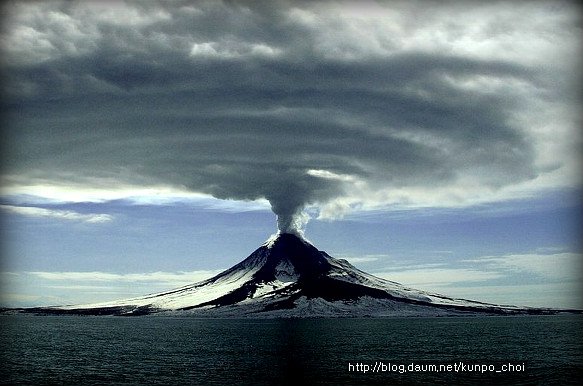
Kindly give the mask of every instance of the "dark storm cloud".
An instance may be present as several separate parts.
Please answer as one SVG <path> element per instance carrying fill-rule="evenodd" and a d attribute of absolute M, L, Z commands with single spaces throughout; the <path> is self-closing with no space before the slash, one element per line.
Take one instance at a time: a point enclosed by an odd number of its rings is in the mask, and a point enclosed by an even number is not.
<path fill-rule="evenodd" d="M 453 186 L 460 191 L 466 184 L 494 189 L 532 179 L 539 174 L 531 136 L 513 116 L 528 109 L 530 96 L 523 88 L 545 89 L 549 74 L 520 60 L 496 56 L 488 57 L 431 49 L 422 45 L 403 48 L 409 35 L 391 36 L 379 28 L 397 22 L 388 19 L 369 25 L 347 17 L 351 12 L 334 3 L 209 2 L 109 3 L 109 7 L 93 3 L 49 3 L 8 4 L 3 42 L 6 97 L 3 108 L 9 118 L 7 174 L 23 178 L 93 184 L 103 178 L 145 186 L 167 184 L 223 198 L 241 200 L 268 199 L 285 229 L 307 204 L 324 204 L 340 197 L 354 197 L 353 203 L 384 191 L 407 188 L 424 189 Z M 415 20 L 409 9 L 399 21 L 404 29 Z M 400 13 L 403 3 L 394 8 L 382 7 L 388 16 Z M 456 28 L 434 27 L 431 33 L 455 33 Z M 493 89 L 473 84 L 485 81 L 503 85 Z"/>

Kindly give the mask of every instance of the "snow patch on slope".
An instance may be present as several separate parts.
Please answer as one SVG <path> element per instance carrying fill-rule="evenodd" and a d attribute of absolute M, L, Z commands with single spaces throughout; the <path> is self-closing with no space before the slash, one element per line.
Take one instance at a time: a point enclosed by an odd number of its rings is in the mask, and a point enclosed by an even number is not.
<path fill-rule="evenodd" d="M 58 307 L 65 310 L 80 309 L 132 306 L 148 306 L 159 309 L 177 309 L 195 306 L 212 301 L 222 296 L 226 295 L 248 283 L 253 280 L 253 275 L 261 268 L 261 264 L 245 268 L 233 270 L 224 275 L 220 275 L 196 284 L 169 291 L 162 293 L 124 300 L 83 305 L 77 305 Z"/>
<path fill-rule="evenodd" d="M 293 282 L 297 281 L 299 277 L 292 263 L 288 260 L 281 260 L 275 268 L 275 275 L 276 279 L 282 282 Z"/>
<path fill-rule="evenodd" d="M 276 280 L 258 285 L 252 297 L 252 298 L 246 300 L 243 302 L 248 302 L 252 299 L 263 298 L 267 298 L 271 297 L 276 296 L 276 291 L 279 291 L 285 288 L 294 283 L 293 281 L 287 281 Z"/>
<path fill-rule="evenodd" d="M 414 289 L 405 286 L 399 283 L 376 277 L 358 269 L 353 266 L 345 260 L 341 259 L 336 259 L 326 255 L 326 258 L 331 265 L 332 269 L 328 276 L 337 280 L 359 284 L 385 291 L 392 296 L 396 297 L 442 305 L 446 305 L 489 308 L 495 305 L 464 299 L 452 298 L 442 295 Z M 505 308 L 520 309 L 520 307 L 504 305 Z"/>

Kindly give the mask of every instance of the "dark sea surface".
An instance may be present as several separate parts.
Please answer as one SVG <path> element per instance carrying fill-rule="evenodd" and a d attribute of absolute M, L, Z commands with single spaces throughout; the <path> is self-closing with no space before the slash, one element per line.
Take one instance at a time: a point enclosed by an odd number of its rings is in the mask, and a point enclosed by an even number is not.
<path fill-rule="evenodd" d="M 0 384 L 29 384 L 102 385 L 106 384 L 213 385 L 330 384 L 334 385 L 371 384 L 578 384 L 583 380 L 583 315 L 489 317 L 448 317 L 360 319 L 202 319 L 172 317 L 102 317 L 5 315 L 0 317 L 1 350 Z M 443 366 L 444 371 L 411 371 L 417 365 L 422 370 L 433 364 Z M 503 371 L 511 363 L 518 371 Z M 445 371 L 450 364 L 452 371 Z"/>

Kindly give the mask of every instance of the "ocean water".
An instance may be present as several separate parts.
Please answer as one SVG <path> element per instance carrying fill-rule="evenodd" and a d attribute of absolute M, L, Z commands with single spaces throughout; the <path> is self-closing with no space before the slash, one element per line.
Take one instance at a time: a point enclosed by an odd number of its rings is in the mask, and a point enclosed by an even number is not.
<path fill-rule="evenodd" d="M 367 384 L 579 384 L 583 376 L 583 317 L 578 315 L 493 317 L 451 317 L 360 319 L 201 319 L 170 317 L 101 317 L 6 315 L 0 317 L 1 329 L 0 383 L 36 385 L 49 384 L 80 385 L 128 384 L 147 385 L 234 385 L 323 384 L 342 385 Z"/>

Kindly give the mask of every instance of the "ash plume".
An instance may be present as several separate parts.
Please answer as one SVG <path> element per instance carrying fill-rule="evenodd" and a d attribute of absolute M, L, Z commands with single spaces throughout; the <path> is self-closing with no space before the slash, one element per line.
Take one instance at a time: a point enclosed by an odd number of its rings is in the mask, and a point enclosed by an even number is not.
<path fill-rule="evenodd" d="M 114 188 L 125 185 L 174 187 L 234 200 L 269 199 L 281 232 L 300 233 L 308 218 L 302 209 L 313 204 L 331 217 L 352 207 L 399 204 L 439 205 L 492 197 L 507 188 L 523 184 L 560 180 L 542 177 L 565 170 L 571 143 L 549 140 L 557 128 L 577 128 L 570 114 L 552 113 L 577 109 L 578 82 L 565 81 L 573 71 L 556 44 L 530 46 L 530 38 L 540 32 L 532 26 L 547 25 L 546 32 L 556 37 L 538 41 L 561 41 L 565 53 L 578 58 L 578 40 L 571 33 L 580 24 L 576 13 L 564 7 L 561 18 L 550 18 L 533 8 L 505 4 L 497 9 L 477 3 L 420 4 L 405 2 L 370 4 L 360 12 L 343 3 L 290 2 L 272 3 L 204 2 L 182 3 L 115 3 L 115 12 L 105 12 L 100 2 L 17 2 L 8 4 L 2 36 L 2 109 L 6 122 L 6 149 L 3 179 L 15 187 L 54 184 Z M 473 33 L 476 14 L 485 23 L 482 34 Z M 491 46 L 488 58 L 472 47 Z M 520 44 L 508 50 L 507 34 Z M 568 137 L 579 143 L 579 133 Z M 460 35 L 476 41 L 457 40 Z"/>

